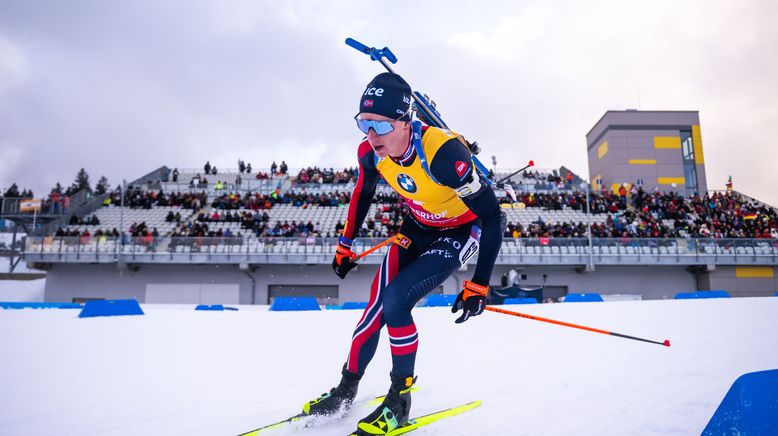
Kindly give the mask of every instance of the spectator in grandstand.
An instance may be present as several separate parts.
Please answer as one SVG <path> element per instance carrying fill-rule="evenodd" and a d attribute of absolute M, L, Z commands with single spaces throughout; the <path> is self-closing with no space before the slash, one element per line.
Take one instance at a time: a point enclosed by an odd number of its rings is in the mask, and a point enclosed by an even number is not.
<path fill-rule="evenodd" d="M 282 161 L 279 168 L 279 174 L 283 176 L 287 174 L 288 168 L 286 163 L 284 162 L 286 161 Z"/>
<path fill-rule="evenodd" d="M 251 174 L 252 172 L 252 167 L 250 163 L 247 163 L 246 166 L 246 174 Z"/>
<path fill-rule="evenodd" d="M 239 174 L 243 174 L 246 168 L 244 161 L 242 159 L 238 159 L 238 166 Z"/>
<path fill-rule="evenodd" d="M 174 168 L 173 172 L 172 173 L 172 182 L 178 182 L 179 172 L 178 168 Z"/>
<path fill-rule="evenodd" d="M 350 405 L 356 395 L 359 381 L 377 349 L 379 331 L 386 325 L 389 333 L 392 356 L 391 384 L 387 395 L 377 409 L 357 424 L 364 433 L 387 434 L 408 420 L 410 408 L 410 389 L 415 382 L 414 371 L 418 336 L 411 312 L 416 302 L 439 285 L 480 249 L 474 275 L 457 297 L 453 310 L 464 312 L 455 322 L 460 323 L 483 312 L 491 274 L 500 245 L 502 214 L 492 188 L 474 169 L 472 155 L 462 139 L 434 127 L 421 127 L 419 123 L 411 123 L 411 88 L 399 75 L 383 72 L 372 80 L 361 97 L 356 123 L 366 137 L 358 147 L 359 181 L 351 197 L 348 218 L 332 266 L 338 276 L 343 279 L 354 266 L 357 258 L 350 248 L 368 213 L 380 177 L 409 203 L 411 213 L 405 217 L 401 230 L 402 238 L 390 246 L 376 277 L 368 306 L 353 336 L 349 356 L 342 369 L 341 383 L 325 395 L 307 404 L 304 409 L 311 414 L 330 415 Z M 423 167 L 419 157 L 421 150 L 427 150 L 428 160 Z"/>
<path fill-rule="evenodd" d="M 277 164 L 273 161 L 270 167 L 270 172 L 272 176 L 275 176 L 277 173 L 277 168 L 278 170 Z"/>
<path fill-rule="evenodd" d="M 211 169 L 211 165 L 209 161 L 207 161 L 203 168 L 205 174 L 210 174 Z"/>

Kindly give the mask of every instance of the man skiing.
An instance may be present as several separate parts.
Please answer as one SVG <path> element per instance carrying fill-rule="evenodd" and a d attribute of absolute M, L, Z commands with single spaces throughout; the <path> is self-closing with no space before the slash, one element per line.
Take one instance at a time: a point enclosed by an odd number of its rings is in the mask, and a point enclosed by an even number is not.
<path fill-rule="evenodd" d="M 407 422 L 411 405 L 411 388 L 415 382 L 414 368 L 419 337 L 410 311 L 419 300 L 442 283 L 480 250 L 472 280 L 464 282 L 463 290 L 458 294 L 452 312 L 463 311 L 456 324 L 483 313 L 491 273 L 501 242 L 504 219 L 492 188 L 475 170 L 471 153 L 463 138 L 454 132 L 411 122 L 411 88 L 400 76 L 392 73 L 381 73 L 368 84 L 360 100 L 359 111 L 355 118 L 358 127 L 366 136 L 358 147 L 359 177 L 349 205 L 348 218 L 339 242 L 332 266 L 338 276 L 343 279 L 356 265 L 356 256 L 351 250 L 351 243 L 367 214 L 380 176 L 404 199 L 410 210 L 381 264 L 372 284 L 368 305 L 356 327 L 339 385 L 304 406 L 303 413 L 314 415 L 331 415 L 350 406 L 356 395 L 359 382 L 375 353 L 381 328 L 386 326 L 389 334 L 392 359 L 389 390 L 383 402 L 358 424 L 358 434 L 386 434 Z"/>

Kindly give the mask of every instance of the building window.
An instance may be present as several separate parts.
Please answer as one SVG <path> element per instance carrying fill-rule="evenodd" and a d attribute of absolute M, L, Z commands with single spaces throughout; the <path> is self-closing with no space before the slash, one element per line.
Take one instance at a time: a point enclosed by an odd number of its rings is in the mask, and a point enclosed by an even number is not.
<path fill-rule="evenodd" d="M 681 144 L 684 172 L 686 193 L 689 195 L 698 193 L 697 176 L 695 162 L 694 149 L 691 131 L 680 131 Z"/>
<path fill-rule="evenodd" d="M 691 133 L 690 131 L 681 131 L 680 136 L 682 147 L 683 161 L 694 161 L 694 150 Z"/>
<path fill-rule="evenodd" d="M 688 163 L 684 162 L 684 172 L 686 189 L 688 194 L 696 194 L 698 188 L 697 183 L 696 168 L 693 163 Z"/>

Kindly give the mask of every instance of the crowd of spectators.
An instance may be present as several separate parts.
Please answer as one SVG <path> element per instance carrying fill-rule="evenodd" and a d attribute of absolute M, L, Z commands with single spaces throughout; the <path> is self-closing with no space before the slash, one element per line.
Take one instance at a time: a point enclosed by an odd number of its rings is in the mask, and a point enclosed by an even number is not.
<path fill-rule="evenodd" d="M 572 190 L 575 177 L 572 172 L 568 171 L 562 176 L 556 173 L 551 173 L 535 171 L 525 171 L 518 175 L 513 176 L 509 179 L 513 184 L 514 190 L 519 191 L 525 190 L 529 187 L 533 187 L 536 190 Z M 490 169 L 490 178 L 494 180 L 493 172 Z M 499 179 L 502 175 L 498 174 Z"/>
<path fill-rule="evenodd" d="M 234 238 L 242 238 L 243 236 L 241 232 L 234 232 L 229 227 L 225 228 L 218 228 L 214 229 L 206 222 L 187 222 L 175 228 L 171 235 L 174 241 L 177 238 Z"/>
<path fill-rule="evenodd" d="M 270 209 L 276 205 L 290 204 L 296 207 L 301 207 L 305 208 L 312 205 L 325 206 L 338 206 L 347 204 L 350 198 L 350 193 L 337 191 L 335 192 L 314 194 L 303 191 L 299 192 L 292 191 L 284 193 L 277 190 L 267 194 L 248 192 L 242 196 L 236 193 L 230 193 L 219 196 L 212 202 L 211 207 L 218 209 L 230 210 L 245 209 L 255 210 Z"/>
<path fill-rule="evenodd" d="M 706 194 L 685 197 L 673 192 L 664 193 L 657 191 L 650 193 L 634 186 L 629 193 L 623 191 L 615 194 L 606 191 L 590 196 L 591 213 L 607 213 L 605 223 L 592 223 L 592 236 L 600 238 L 679 238 L 683 237 L 700 238 L 778 238 L 778 212 L 735 192 Z M 520 224 L 509 223 L 505 233 L 505 237 L 587 237 L 587 232 L 585 223 L 546 223 L 540 218 L 526 227 Z M 560 194 L 521 194 L 519 200 L 529 207 L 541 207 L 553 210 L 571 208 L 575 210 L 585 210 L 585 193 Z"/>
<path fill-rule="evenodd" d="M 287 175 L 288 171 L 288 167 L 284 160 L 282 161 L 280 165 L 281 166 L 277 165 L 275 161 L 273 161 L 270 168 L 271 175 L 275 177 L 277 176 L 281 176 L 282 177 Z"/>
<path fill-rule="evenodd" d="M 774 209 L 752 200 L 736 192 L 717 192 L 701 196 L 683 197 L 673 193 L 664 194 L 657 192 L 649 194 L 640 189 L 631 199 L 638 217 L 652 217 L 673 220 L 675 230 L 681 236 L 711 238 L 774 238 L 778 232 L 778 212 Z"/>
<path fill-rule="evenodd" d="M 296 181 L 299 184 L 315 183 L 319 184 L 323 183 L 330 184 L 346 184 L 350 182 L 356 182 L 358 175 L 358 168 L 346 168 L 337 172 L 331 168 L 328 169 L 315 167 L 309 167 L 300 171 L 297 176 Z"/>
<path fill-rule="evenodd" d="M 690 196 L 656 190 L 649 192 L 637 186 L 622 186 L 615 192 L 603 189 L 588 196 L 591 213 L 607 215 L 591 225 L 593 238 L 778 238 L 778 211 L 735 192 L 719 192 Z M 336 236 L 344 224 L 332 229 L 322 229 L 320 224 L 308 221 L 272 222 L 268 210 L 280 204 L 303 208 L 312 206 L 329 207 L 346 206 L 350 200 L 350 192 L 312 192 L 300 189 L 286 192 L 279 190 L 268 193 L 248 192 L 244 194 L 233 192 L 217 196 L 209 205 L 217 211 L 209 214 L 200 213 L 192 223 L 182 222 L 181 213 L 170 211 L 165 221 L 180 224 L 174 235 L 221 236 L 230 230 L 209 230 L 208 224 L 215 222 L 239 222 L 243 231 L 264 237 L 287 236 Z M 161 206 L 177 206 L 198 211 L 209 206 L 207 193 L 165 193 L 160 190 L 140 190 L 129 187 L 124 200 L 126 207 L 150 209 Z M 404 204 L 396 194 L 377 193 L 373 202 L 381 205 L 375 216 L 368 216 L 363 227 L 358 232 L 358 237 L 385 237 L 397 232 L 405 211 Z M 540 215 L 536 221 L 528 225 L 509 223 L 505 233 L 505 237 L 524 238 L 575 238 L 588 236 L 587 224 L 583 222 L 544 222 Z M 587 212 L 586 193 L 572 190 L 559 190 L 552 192 L 517 192 L 517 200 L 526 208 L 541 208 L 547 210 L 571 210 Z M 356 167 L 339 170 L 310 167 L 298 172 L 296 182 L 303 184 L 312 183 L 345 184 L 355 180 L 358 174 Z M 520 179 L 567 186 L 571 183 L 572 173 L 565 177 L 536 172 L 525 172 Z M 83 218 L 71 217 L 70 225 L 100 225 L 96 215 Z M 288 168 L 283 161 L 279 167 L 274 161 L 270 168 L 270 175 L 262 173 L 261 178 L 287 174 Z M 104 201 L 105 205 L 120 204 L 121 194 L 116 190 Z M 253 174 L 251 165 L 238 160 L 239 174 Z M 60 204 L 67 199 L 53 191 L 48 201 Z M 214 175 L 217 170 L 207 162 L 204 168 L 207 174 Z M 502 196 L 500 203 L 515 203 L 510 197 Z M 153 234 L 154 230 L 143 229 L 139 235 Z M 21 197 L 33 193 L 11 192 Z M 208 182 L 204 178 L 195 180 L 199 183 Z"/>
<path fill-rule="evenodd" d="M 71 216 L 69 223 L 71 225 L 93 225 L 95 226 L 100 225 L 100 220 L 94 213 L 92 216 L 84 217 L 79 217 L 75 215 Z"/>
<path fill-rule="evenodd" d="M 136 208 L 150 209 L 154 207 L 171 206 L 177 206 L 185 209 L 198 210 L 204 206 L 207 202 L 208 195 L 204 192 L 196 193 L 181 193 L 181 192 L 166 194 L 162 191 L 150 190 L 151 191 L 136 190 L 131 187 L 129 187 L 125 194 L 124 203 L 125 207 Z M 104 200 L 104 206 L 113 204 L 116 205 L 121 205 L 121 193 L 117 190 Z"/>

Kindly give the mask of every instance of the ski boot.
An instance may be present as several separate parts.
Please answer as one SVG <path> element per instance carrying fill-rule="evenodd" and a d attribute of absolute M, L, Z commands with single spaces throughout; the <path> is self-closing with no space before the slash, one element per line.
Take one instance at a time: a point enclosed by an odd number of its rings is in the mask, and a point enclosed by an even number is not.
<path fill-rule="evenodd" d="M 342 373 L 342 378 L 338 386 L 323 394 L 319 397 L 307 403 L 303 407 L 303 415 L 329 416 L 334 415 L 350 407 L 357 393 L 358 386 L 360 379 L 359 375 L 348 372 L 344 366 Z"/>
<path fill-rule="evenodd" d="M 404 424 L 408 421 L 411 404 L 411 389 L 417 379 L 413 376 L 403 377 L 398 377 L 390 373 L 391 383 L 390 389 L 383 402 L 379 405 L 377 409 L 359 422 L 357 434 L 364 435 L 385 435 L 396 429 Z"/>

